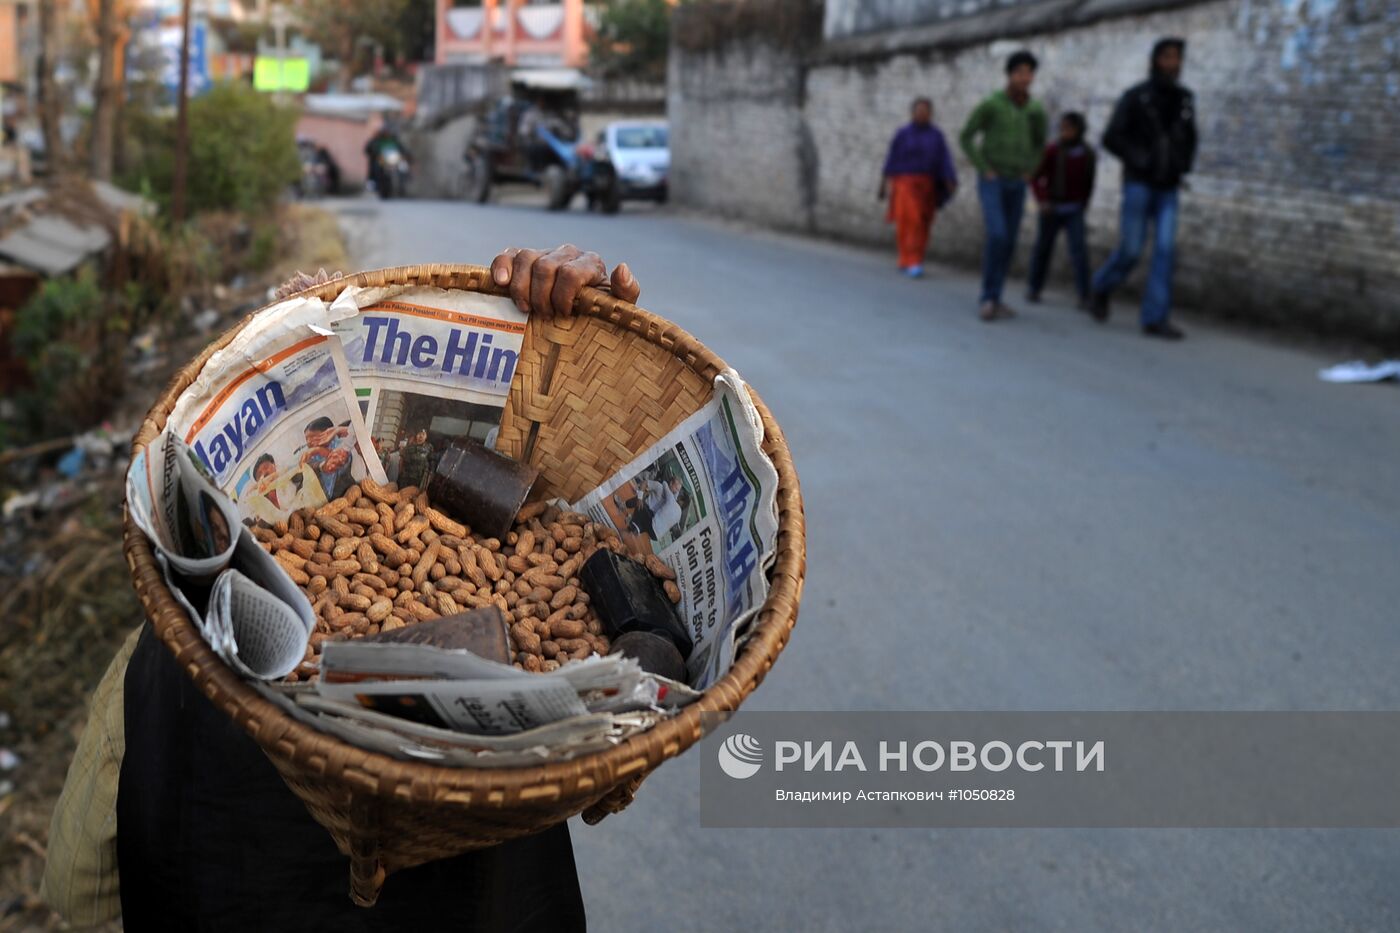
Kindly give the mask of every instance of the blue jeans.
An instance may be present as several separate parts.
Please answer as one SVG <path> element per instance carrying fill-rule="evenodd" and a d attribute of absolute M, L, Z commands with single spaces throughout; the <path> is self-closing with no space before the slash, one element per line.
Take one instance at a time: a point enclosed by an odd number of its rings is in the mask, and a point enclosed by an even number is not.
<path fill-rule="evenodd" d="M 1158 189 L 1139 183 L 1126 182 L 1123 189 L 1120 219 L 1120 239 L 1118 247 L 1095 276 L 1093 286 L 1094 292 L 1109 293 L 1124 282 L 1143 253 L 1149 221 L 1154 229 L 1154 248 L 1141 308 L 1141 323 L 1145 326 L 1165 321 L 1170 314 L 1178 208 L 1178 192 L 1176 188 Z"/>
<path fill-rule="evenodd" d="M 980 301 L 1000 301 L 1004 284 L 1015 248 L 1024 209 L 1027 185 L 1023 180 L 997 177 L 994 181 L 978 176 L 978 194 L 983 216 L 986 235 L 984 250 L 982 287 Z"/>
<path fill-rule="evenodd" d="M 1038 230 L 1029 274 L 1028 289 L 1031 294 L 1038 295 L 1043 288 L 1058 232 L 1062 227 L 1066 232 L 1078 298 L 1083 299 L 1088 298 L 1089 276 L 1084 210 L 1081 206 L 1073 211 L 1058 212 L 1054 210 L 1041 211 L 1039 215 Z"/>

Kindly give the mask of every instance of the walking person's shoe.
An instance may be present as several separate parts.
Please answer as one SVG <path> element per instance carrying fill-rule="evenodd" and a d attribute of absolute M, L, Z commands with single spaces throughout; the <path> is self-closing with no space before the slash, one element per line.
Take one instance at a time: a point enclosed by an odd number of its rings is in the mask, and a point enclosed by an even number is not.
<path fill-rule="evenodd" d="M 1041 303 L 1041 297 L 1040 292 L 1028 290 L 1025 296 L 1026 301 L 1031 304 L 1037 304 Z"/>
<path fill-rule="evenodd" d="M 1110 312 L 1108 292 L 1093 291 L 1089 297 L 1087 310 L 1095 321 L 1102 323 L 1108 320 Z"/>
<path fill-rule="evenodd" d="M 1015 310 L 999 301 L 995 305 L 994 313 L 997 318 L 1010 319 L 1014 318 L 1018 315 Z"/>
<path fill-rule="evenodd" d="M 985 322 L 991 322 L 997 319 L 997 306 L 995 302 L 987 300 L 980 303 L 978 315 L 981 320 Z"/>
<path fill-rule="evenodd" d="M 1144 335 L 1150 337 L 1169 340 L 1182 340 L 1186 334 L 1168 321 L 1164 320 L 1155 323 L 1144 325 L 1142 329 Z"/>
<path fill-rule="evenodd" d="M 906 268 L 903 270 L 906 276 L 912 279 L 922 278 L 924 274 L 924 270 L 922 265 L 915 265 Z"/>

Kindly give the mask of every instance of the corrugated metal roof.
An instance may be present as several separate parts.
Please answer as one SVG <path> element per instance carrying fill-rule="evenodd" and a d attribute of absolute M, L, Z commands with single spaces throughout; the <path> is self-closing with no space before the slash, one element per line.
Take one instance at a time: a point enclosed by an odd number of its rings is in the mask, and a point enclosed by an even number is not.
<path fill-rule="evenodd" d="M 400 112 L 403 108 L 403 102 L 389 95 L 376 93 L 362 94 L 326 93 L 304 95 L 302 102 L 304 112 L 316 115 L 353 117 L 362 118 L 377 112 Z"/>
<path fill-rule="evenodd" d="M 12 230 L 0 239 L 0 256 L 49 276 L 61 275 L 73 270 L 89 257 L 106 249 L 111 244 L 111 236 L 105 229 L 94 225 L 79 225 L 59 216 L 47 215 L 34 218 L 22 227 Z"/>
<path fill-rule="evenodd" d="M 0 194 L 0 212 L 12 210 L 43 199 L 48 195 L 44 189 L 36 187 L 32 187 Z"/>
<path fill-rule="evenodd" d="M 81 191 L 57 194 L 39 185 L 0 194 L 0 258 L 48 276 L 62 275 L 73 270 L 87 259 L 108 249 L 112 242 L 112 234 L 102 225 L 81 218 L 91 215 L 91 211 L 84 211 L 73 220 L 59 208 L 65 197 L 120 213 L 151 214 L 156 205 L 139 195 L 128 192 L 106 182 L 95 181 L 90 184 L 92 197 L 85 197 Z M 54 205 L 44 204 L 52 198 Z"/>
<path fill-rule="evenodd" d="M 94 179 L 90 183 L 94 192 L 105 205 L 116 211 L 125 211 L 140 215 L 152 215 L 157 207 L 153 202 L 139 195 L 120 188 L 108 182 Z"/>
<path fill-rule="evenodd" d="M 576 68 L 523 67 L 514 69 L 510 79 L 512 83 L 520 84 L 528 88 L 543 90 L 581 90 L 589 88 L 593 85 L 593 81 Z"/>

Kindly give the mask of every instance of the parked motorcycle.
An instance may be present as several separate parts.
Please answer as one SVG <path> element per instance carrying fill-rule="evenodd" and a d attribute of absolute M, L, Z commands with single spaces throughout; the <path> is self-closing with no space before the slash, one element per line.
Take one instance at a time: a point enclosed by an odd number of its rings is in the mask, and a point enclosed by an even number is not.
<path fill-rule="evenodd" d="M 411 172 L 410 164 L 405 154 L 397 144 L 385 143 L 380 147 L 376 156 L 376 178 L 374 179 L 376 190 L 381 199 L 387 199 L 406 196 Z"/>
<path fill-rule="evenodd" d="M 335 192 L 338 186 L 338 171 L 327 151 L 311 140 L 299 140 L 297 144 L 301 170 L 301 175 L 295 186 L 295 193 L 298 198 L 306 200 L 318 199 Z"/>

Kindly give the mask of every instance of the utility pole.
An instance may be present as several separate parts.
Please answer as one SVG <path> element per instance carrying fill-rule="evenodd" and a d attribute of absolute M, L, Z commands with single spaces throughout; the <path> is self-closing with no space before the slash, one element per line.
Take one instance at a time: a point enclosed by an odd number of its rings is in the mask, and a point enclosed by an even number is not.
<path fill-rule="evenodd" d="M 278 89 L 274 96 L 275 103 L 283 105 L 288 104 L 288 97 L 285 87 L 286 74 L 285 65 L 287 56 L 286 33 L 290 18 L 289 14 L 285 6 L 279 3 L 271 8 L 271 19 L 274 29 L 276 53 L 278 61 Z"/>
<path fill-rule="evenodd" d="M 95 88 L 90 149 L 91 172 L 94 178 L 109 181 L 112 176 L 116 116 L 120 103 L 114 73 L 118 58 L 117 49 L 118 40 L 115 27 L 116 0 L 96 0 L 96 32 L 98 47 L 98 72 Z"/>
<path fill-rule="evenodd" d="M 182 0 L 182 24 L 177 99 L 176 132 L 171 210 L 173 224 L 177 226 L 184 222 L 186 211 L 186 193 L 188 170 L 188 88 L 190 60 L 191 0 Z"/>
<path fill-rule="evenodd" d="M 38 97 L 39 113 L 45 146 L 45 157 L 49 173 L 56 174 L 62 160 L 61 103 L 55 75 L 59 54 L 60 10 L 58 2 L 40 2 L 38 13 L 39 39 L 38 74 Z"/>

